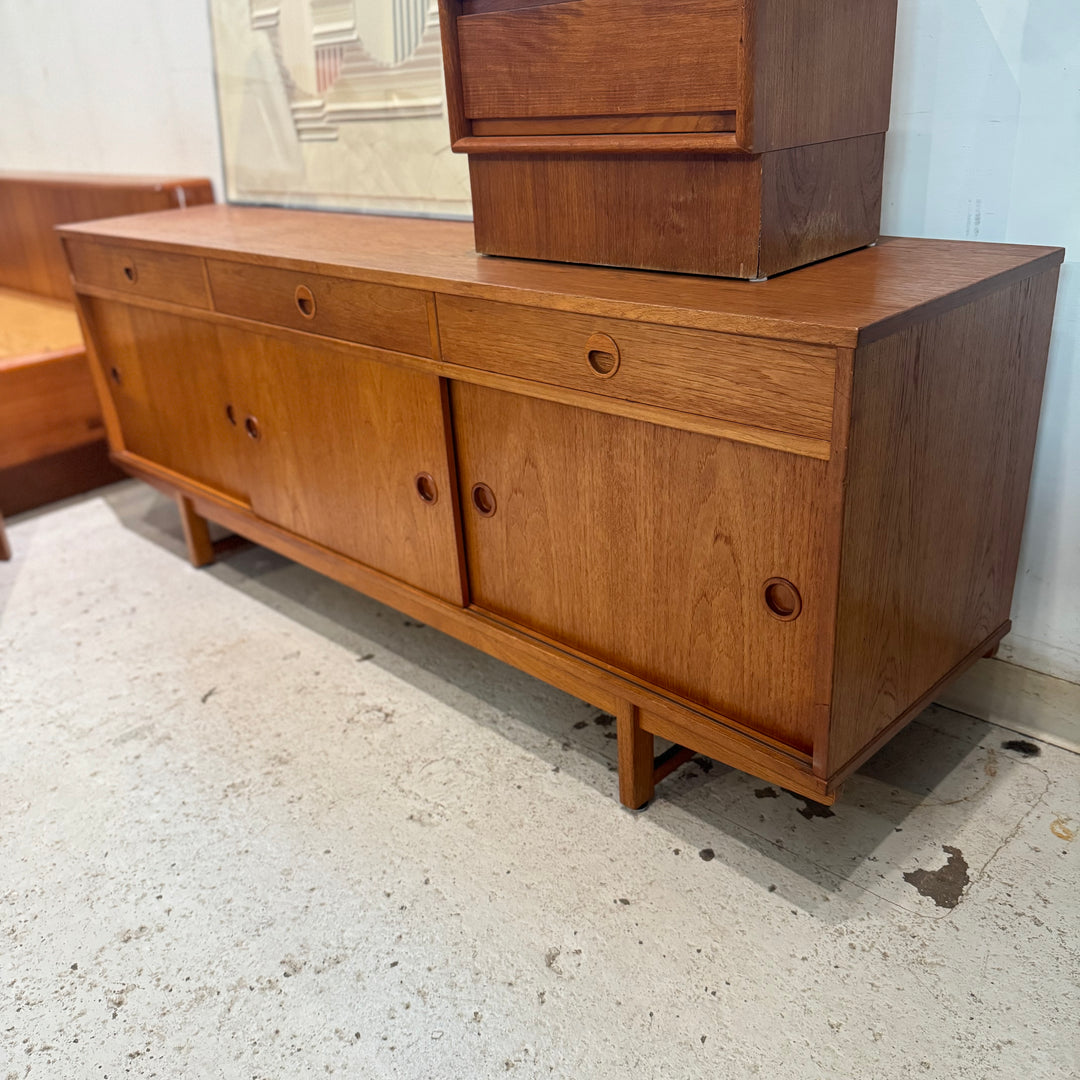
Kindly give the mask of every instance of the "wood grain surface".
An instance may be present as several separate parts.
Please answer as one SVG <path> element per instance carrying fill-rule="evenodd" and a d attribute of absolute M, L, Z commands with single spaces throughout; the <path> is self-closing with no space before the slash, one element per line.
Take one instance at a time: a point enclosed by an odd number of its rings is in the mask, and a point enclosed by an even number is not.
<path fill-rule="evenodd" d="M 1060 264 L 1065 253 L 1059 248 L 899 238 L 760 283 L 481 257 L 476 254 L 469 223 L 246 207 L 210 206 L 175 213 L 149 214 L 64 228 L 65 236 L 96 236 L 140 247 L 161 248 L 260 265 L 272 265 L 372 282 L 562 310 L 763 337 L 849 347 L 865 344 L 962 304 L 1009 282 Z"/>
<path fill-rule="evenodd" d="M 824 463 L 472 386 L 454 385 L 452 397 L 471 595 L 476 604 L 806 751 L 811 743 L 814 702 L 825 689 L 814 685 L 818 621 L 826 602 L 818 574 L 824 523 L 816 496 L 826 477 Z M 765 581 L 779 575 L 796 583 L 803 595 L 803 611 L 797 621 L 783 624 L 770 616 L 761 594 Z M 469 497 L 476 483 L 488 484 L 498 505 L 492 517 L 480 516 Z"/>
<path fill-rule="evenodd" d="M 254 267 L 217 260 L 208 260 L 207 271 L 216 311 L 366 344 L 383 349 L 430 357 L 433 353 L 428 317 L 429 293 L 357 282 L 342 278 L 264 267 Z M 296 292 L 306 288 L 312 311 L 306 316 L 299 306 Z"/>
<path fill-rule="evenodd" d="M 18 173 L 0 173 L 0 286 L 22 290 L 61 299 L 72 299 L 68 268 L 53 228 L 60 224 L 211 203 L 214 195 L 209 180 L 192 178 L 136 177 Z"/>
<path fill-rule="evenodd" d="M 708 112 L 733 108 L 737 101 L 737 55 L 741 6 L 739 0 L 665 0 L 661 19 L 652 0 L 578 0 L 574 2 L 457 16 L 457 26 L 465 116 L 472 118 L 540 117 L 632 113 Z"/>
<path fill-rule="evenodd" d="M 77 316 L 70 302 L 40 296 L 32 293 L 0 288 L 0 372 L 4 371 L 13 361 L 22 365 L 27 357 L 64 351 L 80 352 L 85 348 Z"/>
<path fill-rule="evenodd" d="M 829 749 L 830 775 L 841 769 L 883 729 L 1008 620 L 1026 504 L 1058 274 L 1050 271 L 861 350 L 856 359 L 838 614 L 838 637 Z"/>
<path fill-rule="evenodd" d="M 445 296 L 438 303 L 443 360 L 454 363 L 670 409 L 828 440 L 831 430 L 836 355 L 834 349 L 762 341 L 621 320 L 614 320 Z M 602 379 L 589 364 L 589 342 L 596 333 L 605 336 L 620 354 L 618 368 Z"/>

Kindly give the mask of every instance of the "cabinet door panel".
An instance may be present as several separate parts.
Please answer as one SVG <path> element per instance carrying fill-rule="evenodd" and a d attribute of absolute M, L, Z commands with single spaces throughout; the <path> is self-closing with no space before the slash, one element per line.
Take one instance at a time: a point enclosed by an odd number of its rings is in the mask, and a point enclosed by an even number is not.
<path fill-rule="evenodd" d="M 827 606 L 835 601 L 823 579 L 825 462 L 455 382 L 452 397 L 461 482 L 467 563 L 473 602 L 652 683 L 746 723 L 801 750 L 811 750 L 816 707 L 828 700 L 818 661 Z M 779 577 L 796 585 L 802 608 L 790 619 L 790 597 L 783 586 L 769 594 L 777 612 L 766 605 L 766 584 Z"/>
<path fill-rule="evenodd" d="M 220 351 L 215 327 L 206 322 L 112 302 L 87 299 L 87 310 L 103 374 L 120 421 L 125 449 L 233 497 L 246 499 L 246 475 L 250 453 L 240 429 L 229 421 L 226 409 L 234 398 L 233 360 Z"/>
<path fill-rule="evenodd" d="M 244 365 L 241 424 L 254 419 L 257 466 L 249 479 L 251 506 L 261 518 L 457 604 L 463 603 L 463 580 L 448 440 L 444 385 L 438 377 L 364 359 L 354 352 L 221 327 L 218 333 L 223 352 Z M 427 502 L 417 488 L 421 475 Z"/>

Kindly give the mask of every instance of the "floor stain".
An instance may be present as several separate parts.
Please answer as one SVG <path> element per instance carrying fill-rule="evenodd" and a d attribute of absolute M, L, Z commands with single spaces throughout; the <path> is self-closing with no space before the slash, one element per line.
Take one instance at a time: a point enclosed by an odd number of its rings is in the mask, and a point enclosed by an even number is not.
<path fill-rule="evenodd" d="M 594 718 L 594 725 L 602 727 L 609 727 L 616 722 L 615 717 L 611 715 L 602 713 Z"/>
<path fill-rule="evenodd" d="M 1050 826 L 1051 832 L 1057 837 L 1065 841 L 1070 842 L 1074 840 L 1076 836 L 1076 830 L 1068 824 L 1073 819 L 1063 816 L 1057 818 Z"/>
<path fill-rule="evenodd" d="M 950 909 L 958 906 L 964 889 L 970 882 L 967 863 L 959 849 L 943 845 L 943 850 L 948 857 L 946 865 L 935 871 L 920 869 L 903 874 L 904 880 L 915 887 L 920 894 L 932 898 L 937 906 Z"/>
<path fill-rule="evenodd" d="M 201 703 L 204 704 L 208 701 L 210 697 L 214 695 L 217 691 L 217 686 L 213 687 L 201 696 Z"/>
<path fill-rule="evenodd" d="M 1018 739 L 1016 740 L 1009 740 L 1002 743 L 1002 749 L 1013 751 L 1019 753 L 1025 757 L 1033 757 L 1041 755 L 1041 748 L 1033 742 Z"/>
<path fill-rule="evenodd" d="M 769 798 L 774 799 L 779 798 L 779 792 L 773 788 L 768 786 L 763 788 L 755 789 L 754 793 L 756 798 L 761 799 Z"/>
<path fill-rule="evenodd" d="M 711 861 L 715 858 L 715 853 L 713 849 L 709 848 L 704 848 L 699 853 L 701 859 L 706 862 Z"/>

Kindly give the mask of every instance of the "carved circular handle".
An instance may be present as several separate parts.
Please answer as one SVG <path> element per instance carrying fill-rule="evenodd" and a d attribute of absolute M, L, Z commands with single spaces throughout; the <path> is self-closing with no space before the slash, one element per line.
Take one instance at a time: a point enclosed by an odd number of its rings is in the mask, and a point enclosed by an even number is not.
<path fill-rule="evenodd" d="M 438 500 L 438 491 L 437 486 L 432 476 L 428 473 L 424 472 L 417 475 L 414 482 L 417 493 L 421 501 L 429 505 L 434 505 Z"/>
<path fill-rule="evenodd" d="M 121 385 L 123 380 L 119 367 L 113 366 L 109 370 L 110 377 L 116 385 Z"/>
<path fill-rule="evenodd" d="M 474 506 L 481 515 L 487 517 L 493 516 L 497 507 L 495 496 L 491 488 L 483 483 L 478 483 L 472 487 L 471 495 Z"/>
<path fill-rule="evenodd" d="M 248 436 L 254 440 L 258 440 L 261 436 L 260 424 L 254 416 L 248 415 L 245 419 L 244 424 L 244 428 Z"/>
<path fill-rule="evenodd" d="M 314 319 L 316 312 L 316 303 L 315 298 L 310 288 L 305 285 L 300 285 L 296 288 L 294 296 L 296 305 L 301 315 L 306 319 Z"/>
<path fill-rule="evenodd" d="M 768 611 L 775 618 L 781 621 L 788 622 L 793 621 L 798 618 L 802 610 L 802 597 L 794 584 L 786 579 L 780 578 L 772 578 L 765 583 L 763 589 L 764 600 Z"/>
<path fill-rule="evenodd" d="M 128 283 L 135 284 L 138 279 L 138 271 L 136 265 L 132 260 L 128 259 L 123 263 L 121 268 L 123 276 Z"/>
<path fill-rule="evenodd" d="M 232 404 L 227 404 L 225 410 L 225 416 L 230 424 L 235 427 L 237 422 L 234 408 Z"/>
<path fill-rule="evenodd" d="M 586 346 L 586 360 L 591 371 L 596 377 L 605 379 L 613 377 L 619 369 L 621 358 L 619 346 L 610 336 L 600 333 L 595 333 L 588 340 Z"/>

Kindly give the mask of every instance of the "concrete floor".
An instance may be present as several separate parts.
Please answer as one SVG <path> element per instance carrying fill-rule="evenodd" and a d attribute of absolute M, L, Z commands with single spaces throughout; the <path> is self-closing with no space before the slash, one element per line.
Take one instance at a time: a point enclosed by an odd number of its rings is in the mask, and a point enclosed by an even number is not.
<path fill-rule="evenodd" d="M 257 547 L 204 572 L 187 567 L 173 506 L 141 485 L 127 484 L 10 525 L 16 559 L 0 571 L 0 1079 L 152 1077 L 264 1079 L 326 1076 L 440 1078 L 901 1078 L 1062 1080 L 1080 1075 L 1077 910 L 1080 758 L 1045 744 L 1009 749 L 1010 731 L 932 707 L 857 775 L 832 813 L 718 764 L 695 762 L 666 783 L 647 814 L 626 814 L 615 800 L 613 725 L 593 709 Z"/>

